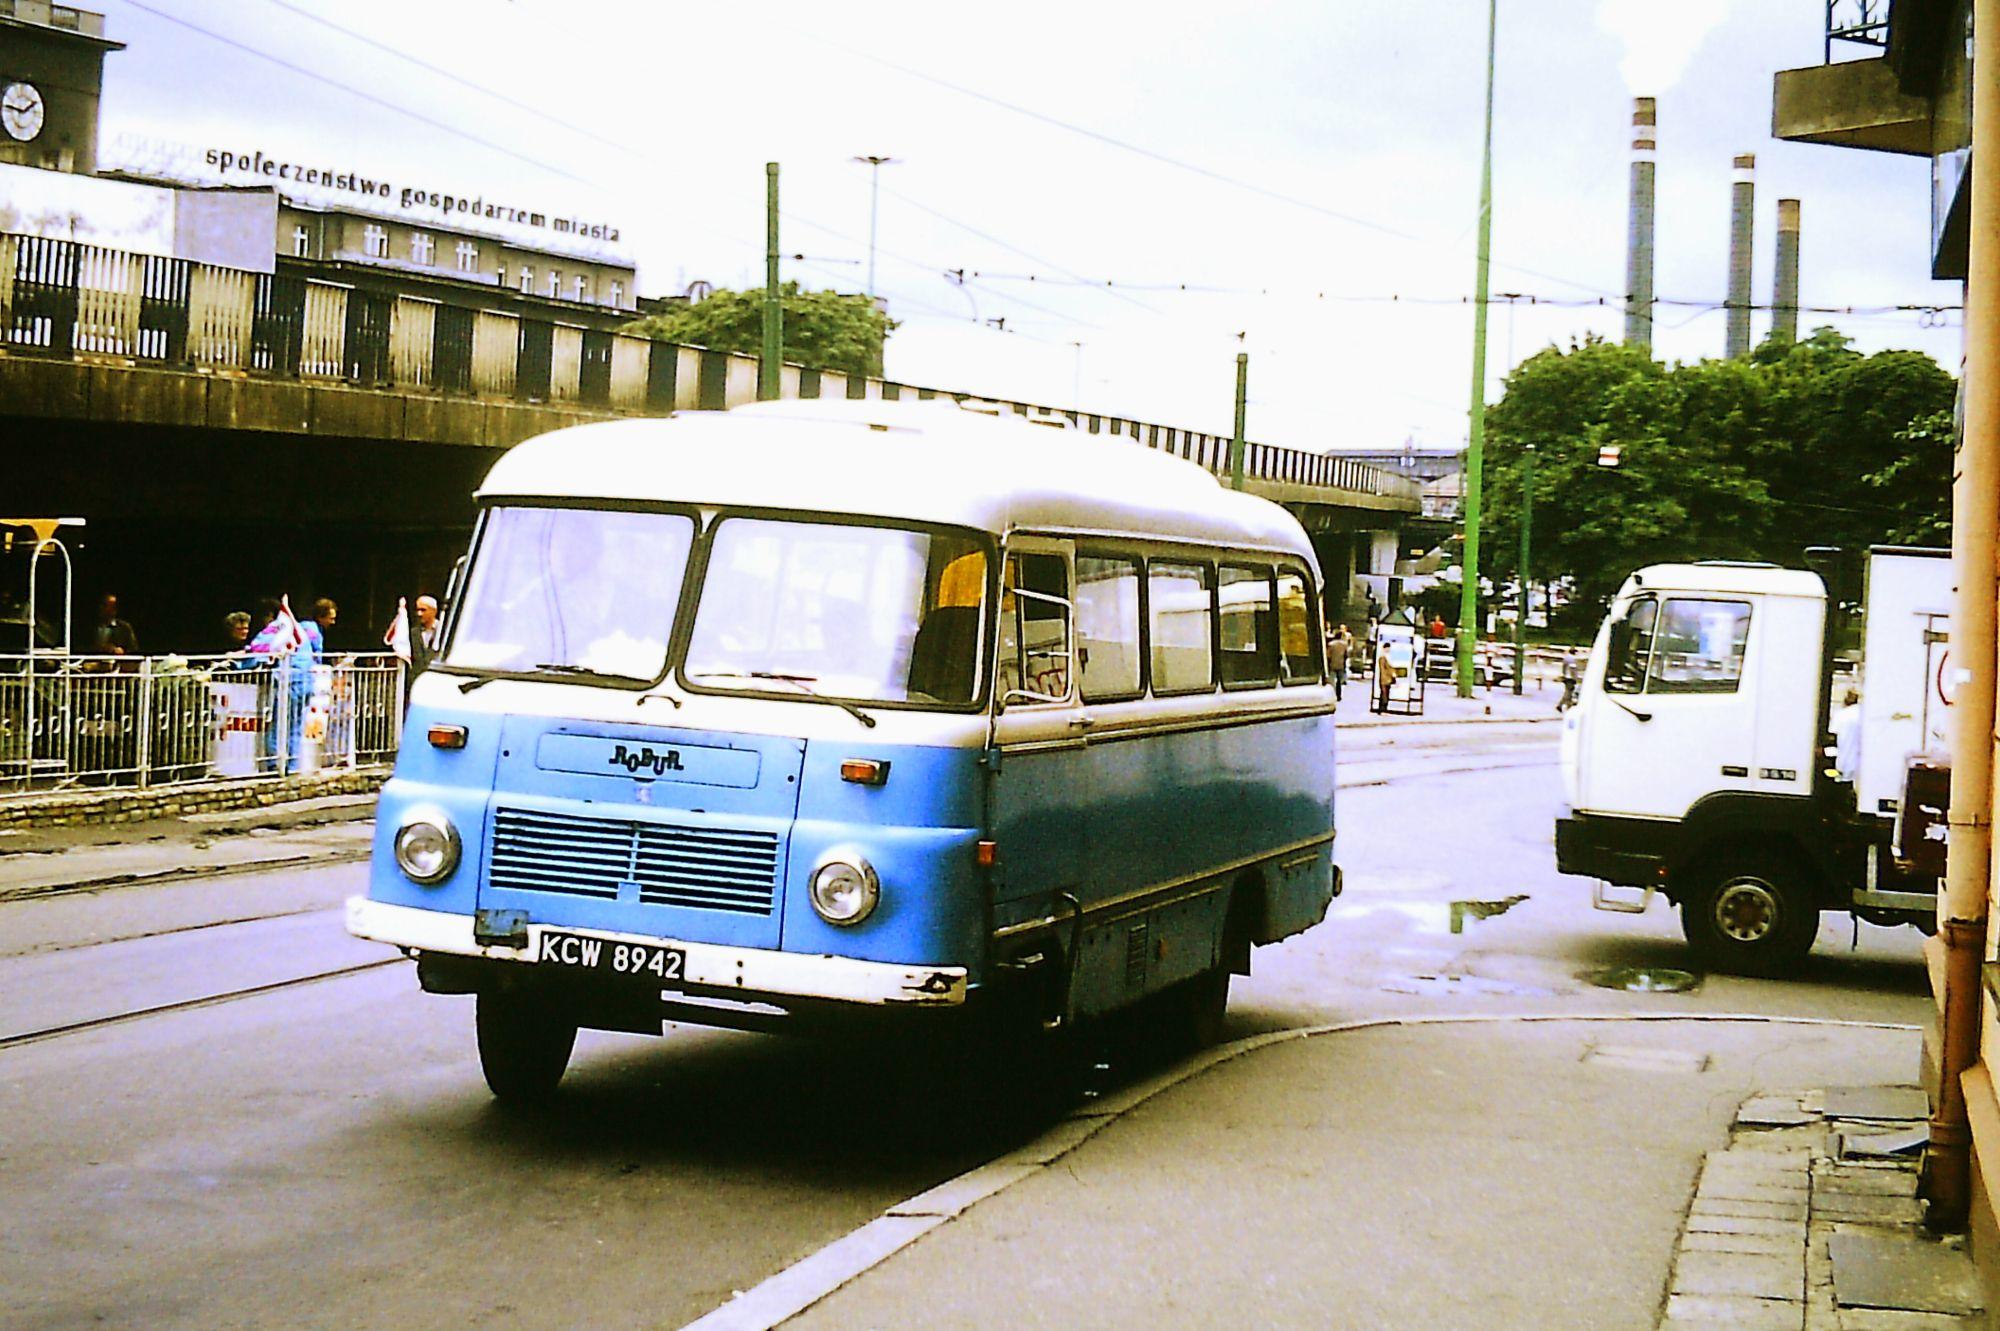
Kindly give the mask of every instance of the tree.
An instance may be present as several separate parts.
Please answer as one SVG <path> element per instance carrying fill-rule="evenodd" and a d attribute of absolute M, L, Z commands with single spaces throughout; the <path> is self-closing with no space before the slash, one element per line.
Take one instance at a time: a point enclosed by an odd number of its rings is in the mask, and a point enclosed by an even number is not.
<path fill-rule="evenodd" d="M 1926 355 L 1899 350 L 1862 357 L 1835 329 L 1823 328 L 1797 344 L 1767 342 L 1751 359 L 1660 365 L 1637 350 L 1593 339 L 1537 353 L 1508 376 L 1504 398 L 1487 413 L 1488 577 L 1503 581 L 1515 572 L 1525 447 L 1536 448 L 1532 570 L 1539 579 L 1570 578 L 1578 591 L 1577 619 L 1591 617 L 1631 570 L 1647 563 L 1696 558 L 1750 558 L 1797 565 L 1806 546 L 1835 544 L 1857 549 L 1882 541 L 1934 540 L 1947 529 L 1953 380 Z M 1600 447 L 1618 446 L 1618 468 L 1597 466 Z"/>
<path fill-rule="evenodd" d="M 867 296 L 802 290 L 795 281 L 780 285 L 784 360 L 811 368 L 857 376 L 880 375 L 885 339 L 896 326 Z M 754 356 L 761 352 L 763 289 L 740 291 L 718 290 L 699 302 L 634 321 L 622 330 L 638 336 Z"/>

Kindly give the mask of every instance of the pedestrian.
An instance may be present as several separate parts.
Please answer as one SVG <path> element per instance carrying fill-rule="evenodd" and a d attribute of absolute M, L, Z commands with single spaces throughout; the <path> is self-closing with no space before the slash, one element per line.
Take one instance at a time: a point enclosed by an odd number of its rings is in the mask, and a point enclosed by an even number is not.
<path fill-rule="evenodd" d="M 1443 639 L 1447 637 L 1449 632 L 1448 627 L 1440 614 L 1434 611 L 1428 630 L 1429 637 L 1436 639 Z"/>
<path fill-rule="evenodd" d="M 246 651 L 251 635 L 251 617 L 248 612 L 234 611 L 224 617 L 224 631 L 221 650 L 223 654 L 234 655 Z"/>
<path fill-rule="evenodd" d="M 135 629 L 131 624 L 119 617 L 119 597 L 114 593 L 107 593 L 99 600 L 98 621 L 93 632 L 92 644 L 94 652 L 99 655 L 136 656 L 140 651 Z"/>
<path fill-rule="evenodd" d="M 418 597 L 415 603 L 417 626 L 411 645 L 414 671 L 426 669 L 435 658 L 441 643 L 441 626 L 439 622 L 439 604 L 434 596 L 423 594 Z"/>
<path fill-rule="evenodd" d="M 317 656 L 314 641 L 318 631 L 316 623 L 309 628 L 296 619 L 283 599 L 267 598 L 260 606 L 260 616 L 269 615 L 247 650 L 271 662 L 272 686 L 263 713 L 266 719 L 265 749 L 271 771 L 302 771 L 304 728 Z"/>
<path fill-rule="evenodd" d="M 337 622 L 338 606 L 332 598 L 320 597 L 314 603 L 312 620 L 302 625 L 308 640 L 311 644 L 316 661 L 326 659 L 331 631 Z"/>
<path fill-rule="evenodd" d="M 1563 655 L 1561 670 L 1562 695 L 1558 702 L 1558 711 L 1565 711 L 1576 704 L 1581 675 L 1581 666 L 1574 648 L 1566 648 Z"/>
<path fill-rule="evenodd" d="M 1329 670 L 1336 693 L 1337 704 L 1342 700 L 1344 692 L 1344 681 L 1348 671 L 1348 658 L 1352 641 L 1345 623 L 1337 625 L 1328 647 L 1327 658 Z"/>
<path fill-rule="evenodd" d="M 1854 784 L 1858 780 L 1861 758 L 1862 732 L 1861 719 L 1861 693 L 1850 685 L 1844 691 L 1842 705 L 1833 712 L 1829 728 L 1835 739 L 1836 766 L 1836 779 Z"/>

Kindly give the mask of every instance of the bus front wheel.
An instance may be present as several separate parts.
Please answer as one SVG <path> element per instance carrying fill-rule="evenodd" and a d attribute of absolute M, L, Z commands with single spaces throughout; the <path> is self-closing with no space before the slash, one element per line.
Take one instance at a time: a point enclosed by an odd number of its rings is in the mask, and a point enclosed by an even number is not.
<path fill-rule="evenodd" d="M 575 1021 L 566 1018 L 543 996 L 521 991 L 498 990 L 479 993 L 476 1011 L 477 1042 L 483 1076 L 495 1097 L 503 1102 L 525 1104 L 541 1102 L 552 1096 L 566 1069 L 578 1030 Z"/>

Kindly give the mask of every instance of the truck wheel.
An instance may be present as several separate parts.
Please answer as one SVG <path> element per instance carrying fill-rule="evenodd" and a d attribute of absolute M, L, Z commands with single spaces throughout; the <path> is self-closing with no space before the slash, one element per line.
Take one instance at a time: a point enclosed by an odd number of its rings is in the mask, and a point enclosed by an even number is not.
<path fill-rule="evenodd" d="M 545 996 L 519 991 L 489 991 L 478 994 L 476 1012 L 477 1045 L 483 1074 L 494 1096 L 505 1104 L 532 1104 L 551 1098 L 569 1062 L 578 1028 L 575 1022 L 554 1009 Z"/>
<path fill-rule="evenodd" d="M 1757 976 L 1779 976 L 1793 972 L 1811 950 L 1818 931 L 1819 911 L 1806 889 L 1804 877 L 1795 867 L 1775 857 L 1731 855 L 1696 869 L 1697 882 L 1681 903 L 1684 934 L 1697 954 L 1714 969 Z"/>

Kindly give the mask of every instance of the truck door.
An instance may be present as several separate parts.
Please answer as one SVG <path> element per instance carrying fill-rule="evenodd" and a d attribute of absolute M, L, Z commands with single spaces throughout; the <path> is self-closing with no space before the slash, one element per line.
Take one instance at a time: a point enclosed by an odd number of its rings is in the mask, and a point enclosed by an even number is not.
<path fill-rule="evenodd" d="M 1721 789 L 1762 789 L 1756 767 L 1757 691 L 1744 687 L 1746 665 L 1754 665 L 1755 597 L 1659 592 L 1634 597 L 1617 612 L 1607 635 L 1601 673 L 1586 683 L 1588 713 L 1580 725 L 1577 809 L 1614 816 L 1677 819 L 1701 796 Z M 1806 646 L 1807 674 L 1816 668 L 1817 654 Z"/>

